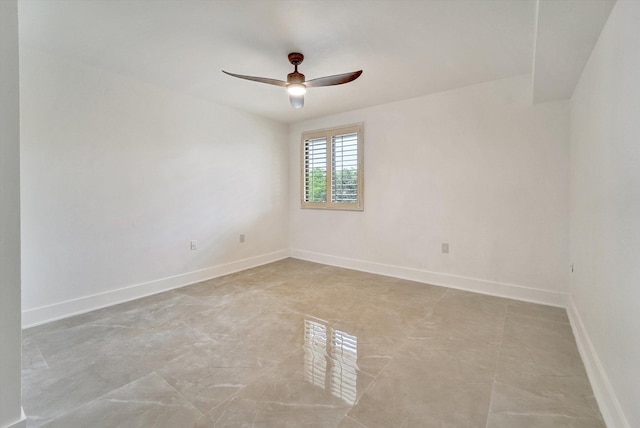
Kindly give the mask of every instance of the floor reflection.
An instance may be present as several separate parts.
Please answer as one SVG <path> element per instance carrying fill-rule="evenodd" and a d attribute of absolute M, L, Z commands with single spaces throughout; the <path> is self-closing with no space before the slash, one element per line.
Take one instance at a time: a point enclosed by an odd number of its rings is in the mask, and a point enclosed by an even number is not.
<path fill-rule="evenodd" d="M 341 331 L 337 330 L 315 321 L 304 320 L 304 360 L 305 380 L 318 387 L 329 390 L 331 394 L 343 400 L 352 406 L 355 402 L 357 395 L 357 337 Z"/>

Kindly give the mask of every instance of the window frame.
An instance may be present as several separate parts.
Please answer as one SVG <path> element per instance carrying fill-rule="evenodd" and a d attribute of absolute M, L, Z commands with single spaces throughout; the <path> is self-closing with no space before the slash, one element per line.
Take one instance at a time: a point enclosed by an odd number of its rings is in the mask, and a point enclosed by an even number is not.
<path fill-rule="evenodd" d="M 351 211 L 364 211 L 364 127 L 362 123 L 355 124 L 304 132 L 302 133 L 300 146 L 301 152 L 301 208 L 306 209 L 317 209 Z M 332 168 L 333 144 L 332 144 L 334 136 L 357 133 L 357 185 L 358 193 L 356 202 L 331 202 L 332 189 L 333 167 Z M 326 155 L 327 159 L 326 182 L 326 193 L 327 197 L 325 202 L 311 202 L 305 200 L 305 185 L 306 181 L 305 170 L 306 158 L 305 145 L 305 141 L 321 138 L 325 138 L 326 142 Z"/>

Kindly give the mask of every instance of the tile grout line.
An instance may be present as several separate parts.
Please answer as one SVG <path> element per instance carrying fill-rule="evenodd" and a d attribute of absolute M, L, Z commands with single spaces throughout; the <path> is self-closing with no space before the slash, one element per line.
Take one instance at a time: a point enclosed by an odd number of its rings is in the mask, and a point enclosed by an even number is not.
<path fill-rule="evenodd" d="M 45 424 L 48 425 L 61 418 L 79 409 L 95 402 L 102 399 L 107 395 L 122 388 L 131 384 L 138 381 L 144 377 L 152 373 L 153 372 L 149 372 L 133 380 L 122 385 L 112 389 L 97 397 L 89 401 L 78 406 L 74 407 L 63 413 L 51 419 Z"/>
<path fill-rule="evenodd" d="M 164 378 L 161 374 L 154 370 L 154 371 L 149 374 L 154 374 L 161 378 L 171 389 L 181 397 L 188 403 L 200 414 L 200 418 L 202 418 L 205 414 L 196 407 L 195 404 L 188 399 L 181 393 L 175 388 L 171 384 L 168 380 Z"/>
<path fill-rule="evenodd" d="M 207 414 L 208 414 L 213 410 L 227 402 L 234 399 L 244 390 L 250 385 L 254 382 L 267 375 L 271 372 L 276 370 L 279 364 L 280 364 L 301 350 L 303 346 L 300 346 L 295 349 L 289 353 L 279 361 L 273 367 L 266 369 L 262 372 L 254 379 L 249 382 L 226 398 L 208 411 Z M 226 411 L 226 409 L 214 422 L 214 427 L 215 427 Z M 251 425 L 254 426 L 254 424 Z"/>
<path fill-rule="evenodd" d="M 496 383 L 497 372 L 501 354 L 503 347 L 505 332 L 505 328 L 508 315 L 508 309 L 509 303 L 507 302 L 505 306 L 504 320 L 503 321 L 501 338 L 494 368 L 494 373 L 491 392 L 487 414 L 487 420 L 486 418 L 485 428 L 489 428 L 489 418 L 490 418 L 493 401 Z"/>
<path fill-rule="evenodd" d="M 352 417 L 348 416 L 349 411 L 356 407 L 361 399 L 367 392 L 377 381 L 379 377 L 396 356 L 397 352 L 393 355 L 380 370 L 377 375 L 373 377 L 373 379 L 370 384 L 366 387 L 358 399 L 347 413 L 345 416 L 355 421 L 366 428 L 369 427 L 358 420 Z M 442 294 L 437 300 L 429 309 L 425 315 L 420 321 L 423 321 L 432 313 L 434 309 L 440 302 L 444 297 L 447 292 L 447 289 Z M 405 345 L 410 338 L 409 336 L 406 336 L 402 342 L 398 347 L 398 349 Z"/>
<path fill-rule="evenodd" d="M 49 364 L 47 360 L 41 350 L 39 345 L 38 345 L 37 341 L 34 340 L 33 344 L 34 344 L 40 355 L 45 364 L 45 366 L 48 370 L 50 368 Z"/>

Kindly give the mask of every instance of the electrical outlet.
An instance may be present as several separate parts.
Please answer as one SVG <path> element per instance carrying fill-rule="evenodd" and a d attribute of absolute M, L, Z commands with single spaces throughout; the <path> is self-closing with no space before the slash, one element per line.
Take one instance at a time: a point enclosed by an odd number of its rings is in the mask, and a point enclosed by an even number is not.
<path fill-rule="evenodd" d="M 192 251 L 198 250 L 197 249 L 197 240 L 191 240 L 190 243 L 190 247 Z"/>
<path fill-rule="evenodd" d="M 239 241 L 240 243 L 244 243 L 245 241 L 245 234 L 240 234 L 239 237 Z"/>
<path fill-rule="evenodd" d="M 449 243 L 442 243 L 441 248 L 441 252 L 447 254 L 445 253 L 449 253 Z"/>

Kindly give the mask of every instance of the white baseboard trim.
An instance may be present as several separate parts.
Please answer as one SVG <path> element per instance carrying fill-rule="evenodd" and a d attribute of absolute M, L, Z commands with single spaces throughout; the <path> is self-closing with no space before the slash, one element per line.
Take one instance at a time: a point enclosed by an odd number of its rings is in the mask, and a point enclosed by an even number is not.
<path fill-rule="evenodd" d="M 361 260 L 347 258 L 301 250 L 291 249 L 291 257 L 314 262 L 377 274 L 415 281 L 440 286 L 524 301 L 560 307 L 567 307 L 567 294 L 563 293 L 511 284 L 440 273 Z"/>
<path fill-rule="evenodd" d="M 26 428 L 26 426 L 27 420 L 23 410 L 21 407 L 21 416 L 20 420 L 17 421 L 5 426 L 5 428 Z"/>
<path fill-rule="evenodd" d="M 22 312 L 22 328 L 27 328 L 87 312 L 101 308 L 155 294 L 177 288 L 269 263 L 289 257 L 289 250 L 281 250 L 270 253 L 215 266 L 199 270 L 146 282 L 54 304 L 26 310 Z"/>
<path fill-rule="evenodd" d="M 571 295 L 568 298 L 567 311 L 579 351 L 601 412 L 607 427 L 610 428 L 632 428 L 628 422 L 606 373 L 598 356 Z"/>

